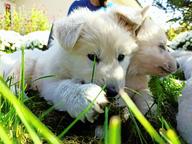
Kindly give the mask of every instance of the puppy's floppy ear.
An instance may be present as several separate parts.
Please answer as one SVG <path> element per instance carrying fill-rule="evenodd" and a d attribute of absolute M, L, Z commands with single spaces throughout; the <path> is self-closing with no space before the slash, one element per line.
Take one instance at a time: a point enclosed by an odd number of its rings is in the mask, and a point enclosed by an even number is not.
<path fill-rule="evenodd" d="M 55 35 L 60 45 L 67 50 L 68 50 L 72 49 L 75 45 L 77 41 L 80 36 L 80 34 L 84 24 L 81 22 L 78 23 L 74 21 L 70 20 L 68 20 L 67 18 L 62 21 L 56 23 L 55 30 Z"/>

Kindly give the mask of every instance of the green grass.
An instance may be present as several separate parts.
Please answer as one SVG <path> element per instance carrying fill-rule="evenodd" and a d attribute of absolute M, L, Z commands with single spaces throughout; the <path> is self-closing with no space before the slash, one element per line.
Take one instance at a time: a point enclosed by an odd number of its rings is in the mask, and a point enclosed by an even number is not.
<path fill-rule="evenodd" d="M 0 124 L 0 137 L 4 143 L 9 144 L 13 144 L 13 142 L 10 138 L 7 132 L 3 126 L 4 125 Z"/>
<path fill-rule="evenodd" d="M 28 131 L 31 138 L 35 144 L 38 143 L 42 143 L 38 135 L 39 132 L 45 139 L 51 143 L 53 143 L 57 144 L 61 143 L 59 139 L 43 124 L 40 121 L 23 103 L 25 94 L 24 93 L 25 88 L 24 79 L 24 50 L 22 50 L 22 54 L 21 73 L 21 91 L 18 99 L 16 96 L 13 95 L 13 94 L 6 85 L 6 84 L 1 77 L 0 80 L 0 91 L 1 97 L 2 97 L 7 101 L 6 104 L 7 105 L 7 102 L 8 102 L 10 106 L 7 106 L 6 107 L 6 109 L 10 109 L 10 111 L 15 111 L 15 113 L 12 113 L 15 118 L 16 121 L 15 123 L 17 128 L 17 125 L 21 124 L 20 121 L 21 119 L 21 121 L 26 128 L 27 132 Z M 10 119 L 9 120 L 9 116 L 7 122 L 11 122 L 15 119 Z M 11 115 L 10 115 L 10 118 L 13 116 Z"/>
<path fill-rule="evenodd" d="M 117 116 L 113 116 L 112 118 L 111 116 L 109 127 L 109 144 L 121 144 L 121 121 L 119 117 Z"/>

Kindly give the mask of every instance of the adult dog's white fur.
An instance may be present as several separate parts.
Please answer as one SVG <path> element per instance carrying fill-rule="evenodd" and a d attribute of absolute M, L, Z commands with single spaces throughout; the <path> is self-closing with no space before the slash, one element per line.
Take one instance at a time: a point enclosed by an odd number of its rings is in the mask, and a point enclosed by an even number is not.
<path fill-rule="evenodd" d="M 103 112 L 102 108 L 108 101 L 105 93 L 102 89 L 102 85 L 113 86 L 118 93 L 119 88 L 124 88 L 125 84 L 125 78 L 127 69 L 130 62 L 130 58 L 137 49 L 137 45 L 133 35 L 129 30 L 130 24 L 134 23 L 134 27 L 142 23 L 142 14 L 144 10 L 136 10 L 126 11 L 118 8 L 113 10 L 92 12 L 86 9 L 82 9 L 78 10 L 69 16 L 56 23 L 54 28 L 55 38 L 49 50 L 43 52 L 39 50 L 25 50 L 25 78 L 30 86 L 30 80 L 34 80 L 44 76 L 53 75 L 53 77 L 41 79 L 34 82 L 31 86 L 35 89 L 37 88 L 40 92 L 41 96 L 53 103 L 56 109 L 68 112 L 72 117 L 75 117 L 86 108 L 89 104 L 95 100 L 93 108 L 84 116 L 91 122 L 95 119 L 95 114 Z M 20 52 L 14 52 L 16 53 L 3 55 L 0 59 L 1 63 L 0 68 L 5 77 L 14 74 L 15 77 L 15 81 L 19 81 L 20 75 Z M 96 54 L 100 61 L 96 65 L 94 79 L 94 83 L 91 83 L 92 72 L 93 68 L 93 61 L 88 58 L 88 54 Z M 125 57 L 122 61 L 118 61 L 118 55 L 124 55 Z"/>
<path fill-rule="evenodd" d="M 183 138 L 190 144 L 192 144 L 192 52 L 184 51 L 176 51 L 172 53 L 173 55 L 178 61 L 180 65 L 180 67 L 184 72 L 184 74 L 186 79 L 186 83 L 185 87 L 182 92 L 182 96 L 180 97 L 179 98 L 178 105 L 177 124 L 177 128 Z"/>

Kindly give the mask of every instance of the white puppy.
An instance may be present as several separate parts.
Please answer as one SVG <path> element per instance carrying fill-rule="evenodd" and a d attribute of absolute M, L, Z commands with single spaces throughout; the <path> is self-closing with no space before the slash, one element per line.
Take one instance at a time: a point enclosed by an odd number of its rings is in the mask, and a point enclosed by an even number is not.
<path fill-rule="evenodd" d="M 186 80 L 186 84 L 184 90 L 182 91 L 182 95 L 183 96 L 179 97 L 178 105 L 177 124 L 177 128 L 183 138 L 190 144 L 192 144 L 192 52 L 182 51 L 177 51 L 173 52 L 173 57 L 174 55 L 177 59 L 180 65 L 180 67 L 184 72 L 184 73 Z"/>
<path fill-rule="evenodd" d="M 130 22 L 134 23 L 134 27 L 141 23 L 143 10 L 131 11 L 123 11 L 118 8 L 115 10 L 91 12 L 85 9 L 81 9 L 76 11 L 68 17 L 56 23 L 54 29 L 55 38 L 49 50 L 43 52 L 38 50 L 25 50 L 25 78 L 30 86 L 30 80 L 34 80 L 44 76 L 53 75 L 54 77 L 37 80 L 31 85 L 33 89 L 38 89 L 42 97 L 53 103 L 56 109 L 68 112 L 72 117 L 77 117 L 89 104 L 95 100 L 93 108 L 84 116 L 92 123 L 96 115 L 95 114 L 103 112 L 102 108 L 107 102 L 106 93 L 102 90 L 102 86 L 106 85 L 108 94 L 115 95 L 117 94 L 119 90 L 125 86 L 125 77 L 128 66 L 130 62 L 130 58 L 137 49 L 137 45 L 130 31 L 128 31 Z M 20 52 L 1 56 L 0 60 L 1 62 L 0 66 L 1 72 L 6 76 L 14 74 L 17 82 L 20 78 Z M 94 75 L 93 82 L 91 84 L 91 80 L 93 72 L 93 62 L 95 58 L 96 64 Z M 133 17 L 136 13 L 137 18 Z M 125 15 L 124 13 L 129 13 L 129 15 Z"/>

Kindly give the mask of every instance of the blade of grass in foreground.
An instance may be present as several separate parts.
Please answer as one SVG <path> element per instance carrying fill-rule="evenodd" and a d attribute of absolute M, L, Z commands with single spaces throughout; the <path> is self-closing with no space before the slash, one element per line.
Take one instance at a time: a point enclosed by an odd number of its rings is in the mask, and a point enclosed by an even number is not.
<path fill-rule="evenodd" d="M 114 116 L 110 119 L 109 130 L 109 143 L 107 144 L 121 144 L 121 121 L 119 117 L 118 116 Z"/>
<path fill-rule="evenodd" d="M 102 91 L 103 90 L 104 90 L 106 86 L 103 86 L 102 89 L 95 98 L 92 102 L 92 103 L 89 104 L 77 117 L 68 127 L 64 129 L 64 130 L 61 134 L 60 133 L 58 137 L 60 138 L 64 137 L 64 136 L 77 122 L 90 110 L 93 106 L 97 98 L 100 94 Z"/>
<path fill-rule="evenodd" d="M 6 131 L 0 123 L 0 139 L 6 144 L 13 144 L 13 141 L 11 140 L 6 132 Z"/>
<path fill-rule="evenodd" d="M 41 144 L 42 142 L 36 132 L 32 126 L 33 125 L 30 125 L 27 121 L 27 120 L 24 115 L 24 112 L 22 112 L 22 109 L 18 109 L 16 110 L 18 115 L 25 126 L 30 135 L 32 140 L 33 140 L 34 144 Z"/>
<path fill-rule="evenodd" d="M 32 124 L 37 130 L 49 143 L 56 144 L 61 144 L 60 140 L 42 123 L 40 121 L 28 108 L 15 97 L 6 85 L 3 80 L 1 76 L 0 78 L 0 92 L 4 98 L 8 100 L 14 107 L 16 110 L 16 111 L 20 118 L 21 117 L 20 113 L 24 113 L 22 114 L 24 115 L 26 120 Z"/>
<path fill-rule="evenodd" d="M 24 72 L 25 66 L 25 58 L 24 51 L 25 47 L 23 46 L 22 45 L 21 52 L 22 52 L 21 59 L 21 68 L 20 72 L 21 70 L 20 77 L 21 77 L 20 80 L 20 89 L 21 91 L 19 93 L 19 97 L 22 102 L 24 101 L 25 91 L 25 70 Z M 18 112 L 17 110 L 18 115 L 19 115 L 21 120 L 25 126 L 31 137 L 34 143 L 34 144 L 38 144 L 42 143 L 39 137 L 33 128 L 26 120 L 24 116 L 24 115 L 20 109 L 19 110 Z"/>
<path fill-rule="evenodd" d="M 161 144 L 167 143 L 161 138 L 161 137 L 158 133 L 152 126 L 148 121 L 138 109 L 134 103 L 128 95 L 122 90 L 121 89 L 120 94 L 121 96 L 124 101 L 128 107 L 133 113 L 137 119 L 143 126 L 153 139 L 157 142 Z"/>
<path fill-rule="evenodd" d="M 173 129 L 168 129 L 166 135 L 167 133 L 167 137 L 170 139 L 171 143 L 172 144 L 181 144 L 181 142 L 180 142 L 178 137 L 175 132 L 176 131 L 171 130 Z"/>

